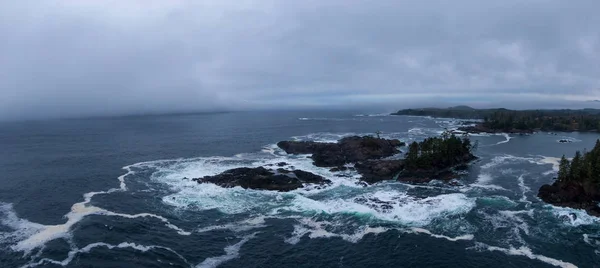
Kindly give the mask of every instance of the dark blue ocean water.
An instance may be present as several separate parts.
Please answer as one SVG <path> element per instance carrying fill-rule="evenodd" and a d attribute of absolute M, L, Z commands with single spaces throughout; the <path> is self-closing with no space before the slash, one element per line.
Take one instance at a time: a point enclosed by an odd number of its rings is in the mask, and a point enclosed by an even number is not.
<path fill-rule="evenodd" d="M 489 135 L 473 136 L 480 144 L 477 154 L 480 158 L 459 181 L 459 185 L 449 185 L 439 182 L 417 185 L 389 182 L 363 187 L 353 173 L 340 174 L 312 166 L 307 156 L 287 156 L 273 144 L 287 139 L 333 141 L 344 136 L 382 131 L 384 137 L 412 141 L 439 134 L 443 129 L 457 127 L 457 120 L 381 115 L 365 116 L 355 112 L 313 112 L 256 112 L 98 118 L 0 123 L 0 267 L 318 267 L 574 267 L 595 267 L 600 263 L 600 221 L 581 211 L 547 206 L 536 198 L 537 189 L 555 177 L 557 157 L 593 146 L 598 134 L 562 133 L 556 135 L 541 133 L 529 136 Z M 326 189 L 304 189 L 287 193 L 222 188 L 183 179 L 215 174 L 230 168 L 282 162 L 331 178 L 334 184 Z M 391 207 L 364 200 L 387 201 Z M 568 137 L 573 143 L 561 144 L 556 141 Z"/>

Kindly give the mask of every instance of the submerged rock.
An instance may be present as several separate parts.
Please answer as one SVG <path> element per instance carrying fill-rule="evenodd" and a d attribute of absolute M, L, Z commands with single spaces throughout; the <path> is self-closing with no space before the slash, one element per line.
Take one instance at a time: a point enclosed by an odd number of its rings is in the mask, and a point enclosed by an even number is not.
<path fill-rule="evenodd" d="M 246 189 L 255 189 L 280 191 L 284 192 L 293 190 L 304 187 L 305 183 L 323 185 L 331 183 L 328 179 L 312 173 L 300 170 L 289 171 L 284 169 L 270 170 L 263 167 L 251 168 L 244 167 L 242 168 L 231 169 L 217 175 L 193 179 L 199 183 L 211 183 L 228 188 L 239 186 Z"/>
<path fill-rule="evenodd" d="M 389 140 L 367 136 L 360 137 L 358 136 L 352 136 L 341 139 L 336 143 L 324 143 L 309 141 L 282 141 L 276 144 L 288 154 L 311 154 L 315 165 L 321 167 L 340 167 L 348 163 L 356 163 L 362 161 L 373 159 L 377 159 L 391 156 L 400 152 L 397 147 L 404 146 L 404 143 L 396 139 Z"/>

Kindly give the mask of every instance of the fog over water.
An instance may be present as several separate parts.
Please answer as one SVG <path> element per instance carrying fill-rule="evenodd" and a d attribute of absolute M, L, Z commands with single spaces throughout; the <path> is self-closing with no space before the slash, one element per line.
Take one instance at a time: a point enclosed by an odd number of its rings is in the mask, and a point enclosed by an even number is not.
<path fill-rule="evenodd" d="M 356 107 L 377 107 L 386 111 L 416 106 L 469 104 L 478 107 L 502 106 L 518 108 L 541 107 L 593 107 L 600 106 L 590 100 L 600 99 L 600 31 L 599 2 L 594 0 L 568 1 L 543 0 L 486 2 L 471 0 L 451 1 L 366 1 L 362 0 L 300 1 L 269 0 L 265 1 L 161 1 L 157 0 L 101 1 L 2 1 L 0 5 L 0 101 L 0 120 L 36 118 L 199 111 L 273 109 L 314 109 Z"/>

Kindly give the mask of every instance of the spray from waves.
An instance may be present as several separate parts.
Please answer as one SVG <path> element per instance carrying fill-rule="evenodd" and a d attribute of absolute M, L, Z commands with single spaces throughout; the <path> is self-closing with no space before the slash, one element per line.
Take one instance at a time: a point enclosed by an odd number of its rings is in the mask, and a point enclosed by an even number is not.
<path fill-rule="evenodd" d="M 90 192 L 83 195 L 84 201 L 73 204 L 69 213 L 66 214 L 67 221 L 63 224 L 53 225 L 44 225 L 30 222 L 26 220 L 20 219 L 18 217 L 10 205 L 3 205 L 2 210 L 6 215 L 1 222 L 15 231 L 3 236 L 19 242 L 11 246 L 11 250 L 24 252 L 27 256 L 34 249 L 43 247 L 49 241 L 61 238 L 66 238 L 70 237 L 70 233 L 73 226 L 87 216 L 94 215 L 115 216 L 129 218 L 142 218 L 146 217 L 155 218 L 163 222 L 167 227 L 177 231 L 181 235 L 189 235 L 191 234 L 172 224 L 165 218 L 161 216 L 148 213 L 141 213 L 132 215 L 112 212 L 89 204 L 94 196 L 102 194 L 108 194 L 120 191 L 128 191 L 125 182 L 125 177 L 134 174 L 132 170 L 133 165 L 125 167 L 127 173 L 118 177 L 120 183 L 118 188 L 113 188 L 106 191 Z"/>
<path fill-rule="evenodd" d="M 58 261 L 51 259 L 46 258 L 42 259 L 35 263 L 27 264 L 21 267 L 34 267 L 45 264 L 54 264 L 62 266 L 66 266 L 71 263 L 74 258 L 79 254 L 84 254 L 89 253 L 95 248 L 101 247 L 105 247 L 109 249 L 119 249 L 130 248 L 142 252 L 147 252 L 153 250 L 164 250 L 169 252 L 173 254 L 190 266 L 193 266 L 184 257 L 175 251 L 167 247 L 157 246 L 153 245 L 149 246 L 139 245 L 134 243 L 126 242 L 121 243 L 117 245 L 113 245 L 101 242 L 97 242 L 88 245 L 80 249 L 73 249 L 68 253 L 68 257 L 62 261 Z"/>
<path fill-rule="evenodd" d="M 220 256 L 207 258 L 201 263 L 196 266 L 196 268 L 213 268 L 218 266 L 223 263 L 234 259 L 239 257 L 239 252 L 242 246 L 250 240 L 256 237 L 259 232 L 255 232 L 255 233 L 245 236 L 238 243 L 228 246 L 224 250 L 225 254 Z"/>
<path fill-rule="evenodd" d="M 577 266 L 571 263 L 562 261 L 560 260 L 533 253 L 530 248 L 524 246 L 517 248 L 512 247 L 508 248 L 504 248 L 492 246 L 481 243 L 477 243 L 476 249 L 480 250 L 495 251 L 504 253 L 508 255 L 517 256 L 524 256 L 530 259 L 534 260 L 538 260 L 551 265 L 564 268 L 577 268 Z"/>

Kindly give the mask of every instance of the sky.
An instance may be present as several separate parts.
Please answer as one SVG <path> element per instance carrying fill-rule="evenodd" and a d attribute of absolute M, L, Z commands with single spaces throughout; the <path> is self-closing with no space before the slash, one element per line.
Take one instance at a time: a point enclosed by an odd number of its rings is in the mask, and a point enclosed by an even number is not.
<path fill-rule="evenodd" d="M 377 107 L 394 110 L 422 105 L 435 106 L 466 104 L 478 107 L 500 106 L 522 108 L 577 106 L 600 106 L 591 100 L 600 99 L 600 0 L 510 0 L 496 1 L 462 0 L 447 1 L 437 0 L 302 0 L 85 0 L 0 0 L 0 120 L 36 118 L 197 111 L 363 107 Z"/>

